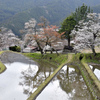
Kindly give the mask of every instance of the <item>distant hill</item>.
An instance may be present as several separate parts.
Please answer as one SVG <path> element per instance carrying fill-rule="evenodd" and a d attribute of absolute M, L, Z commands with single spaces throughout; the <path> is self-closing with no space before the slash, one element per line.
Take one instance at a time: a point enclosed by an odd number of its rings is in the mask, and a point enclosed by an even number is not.
<path fill-rule="evenodd" d="M 100 4 L 100 0 L 0 0 L 0 24 L 1 24 L 0 26 L 5 26 L 11 29 L 12 29 L 15 34 L 20 35 L 19 32 L 19 30 L 24 28 L 24 23 L 30 19 L 31 18 L 35 18 L 39 23 L 39 20 L 40 16 L 44 16 L 45 17 L 49 20 L 50 24 L 53 24 L 60 25 L 60 22 L 70 14 L 71 14 L 71 12 L 75 11 L 75 9 L 79 6 L 80 6 L 84 3 L 88 6 L 94 6 L 98 4 Z"/>
<path fill-rule="evenodd" d="M 70 9 L 65 9 L 58 6 L 57 7 L 59 8 L 53 8 L 49 6 L 47 7 L 35 7 L 31 9 L 27 10 L 17 14 L 12 17 L 10 18 L 12 19 L 7 20 L 5 24 L 2 25 L 5 26 L 11 29 L 12 29 L 15 34 L 20 35 L 18 34 L 20 29 L 23 29 L 24 25 L 25 21 L 26 22 L 31 18 L 35 18 L 37 21 L 38 23 L 40 20 L 40 16 L 44 16 L 47 20 L 48 19 L 50 24 L 56 25 L 60 25 L 61 21 L 65 18 L 68 16 L 66 15 L 68 15 L 73 11 Z"/>

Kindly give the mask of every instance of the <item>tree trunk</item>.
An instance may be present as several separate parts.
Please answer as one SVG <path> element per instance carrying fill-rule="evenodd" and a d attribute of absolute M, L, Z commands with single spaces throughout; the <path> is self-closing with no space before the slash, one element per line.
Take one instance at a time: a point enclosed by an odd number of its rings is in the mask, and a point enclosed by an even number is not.
<path fill-rule="evenodd" d="M 41 47 L 39 42 L 37 41 L 36 41 L 39 49 L 41 53 L 42 55 L 43 53 L 43 49 Z"/>
<path fill-rule="evenodd" d="M 70 49 L 70 37 L 68 37 L 68 46 Z"/>
<path fill-rule="evenodd" d="M 51 53 L 52 55 L 53 51 L 51 48 Z"/>
<path fill-rule="evenodd" d="M 59 56 L 59 54 L 56 49 L 53 48 L 52 50 L 56 51 L 57 56 Z"/>
<path fill-rule="evenodd" d="M 91 48 L 94 56 L 96 56 L 96 51 L 95 53 L 94 45 L 92 45 Z"/>
<path fill-rule="evenodd" d="M 59 56 L 59 52 L 58 54 L 57 50 L 55 50 L 57 55 Z"/>
<path fill-rule="evenodd" d="M 70 47 L 70 33 L 67 33 L 68 45 L 69 49 Z"/>

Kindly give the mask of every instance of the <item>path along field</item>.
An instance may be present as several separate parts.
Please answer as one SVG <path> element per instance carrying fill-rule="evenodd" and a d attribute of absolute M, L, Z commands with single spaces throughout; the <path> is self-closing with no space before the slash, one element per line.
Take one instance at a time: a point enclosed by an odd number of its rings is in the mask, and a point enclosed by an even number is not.
<path fill-rule="evenodd" d="M 79 52 L 83 53 L 92 53 L 92 50 L 90 49 L 84 49 Z M 100 47 L 95 47 L 95 49 L 96 53 L 100 53 Z"/>

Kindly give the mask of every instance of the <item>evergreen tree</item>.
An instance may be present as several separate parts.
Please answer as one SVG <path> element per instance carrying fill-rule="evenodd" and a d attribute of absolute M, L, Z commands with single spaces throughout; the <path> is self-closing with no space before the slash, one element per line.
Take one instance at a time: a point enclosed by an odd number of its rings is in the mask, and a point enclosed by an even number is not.
<path fill-rule="evenodd" d="M 90 7 L 88 7 L 84 4 L 80 7 L 76 8 L 76 10 L 73 14 L 72 12 L 72 15 L 77 23 L 81 20 L 85 19 L 84 20 L 85 22 L 87 19 L 87 14 L 89 13 L 93 13 L 93 10 L 90 9 Z"/>
<path fill-rule="evenodd" d="M 61 29 L 59 31 L 60 33 L 65 32 L 65 34 L 64 34 L 68 40 L 68 46 L 70 49 L 70 34 L 74 27 L 75 27 L 76 23 L 76 21 L 75 21 L 73 16 L 70 16 L 66 18 L 63 22 L 61 26 Z"/>
<path fill-rule="evenodd" d="M 78 24 L 79 21 L 84 19 L 84 21 L 87 21 L 87 15 L 88 13 L 92 13 L 93 11 L 89 8 L 91 7 L 87 7 L 84 3 L 81 7 L 76 8 L 76 11 L 73 13 L 71 13 L 73 14 L 65 19 L 64 20 L 62 24 L 61 25 L 61 29 L 59 31 L 60 33 L 65 32 L 65 35 L 68 40 L 68 47 L 70 47 L 70 34 L 71 32 L 74 28 L 76 24 Z"/>

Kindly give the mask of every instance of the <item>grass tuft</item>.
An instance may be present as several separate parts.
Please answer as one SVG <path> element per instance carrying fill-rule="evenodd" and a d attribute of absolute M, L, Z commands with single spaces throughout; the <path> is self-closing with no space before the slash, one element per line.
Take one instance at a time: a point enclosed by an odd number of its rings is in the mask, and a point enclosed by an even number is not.
<path fill-rule="evenodd" d="M 6 68 L 4 64 L 0 61 L 0 74 L 6 70 Z M 3 52 L 5 51 L 0 51 L 0 56 Z"/>
<path fill-rule="evenodd" d="M 37 61 L 37 62 L 41 60 L 49 63 L 57 66 L 61 64 L 66 61 L 67 57 L 67 55 L 65 54 L 59 54 L 59 56 L 56 54 L 46 54 L 42 55 L 39 53 L 22 53 L 26 56 L 29 57 L 34 60 Z"/>

